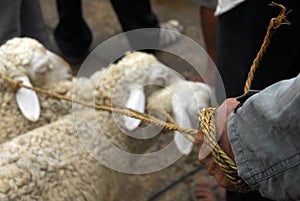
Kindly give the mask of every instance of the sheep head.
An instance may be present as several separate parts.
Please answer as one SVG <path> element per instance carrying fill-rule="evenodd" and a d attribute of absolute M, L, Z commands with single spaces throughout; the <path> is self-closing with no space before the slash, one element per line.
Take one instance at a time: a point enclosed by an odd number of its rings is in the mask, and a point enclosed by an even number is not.
<path fill-rule="evenodd" d="M 185 128 L 196 128 L 199 126 L 198 115 L 201 108 L 211 106 L 211 103 L 214 99 L 210 87 L 203 83 L 187 81 L 183 79 L 175 72 L 162 64 L 154 64 L 149 66 L 149 73 L 147 82 L 152 89 L 150 93 L 145 93 L 147 85 L 144 87 L 136 85 L 130 90 L 130 95 L 127 101 L 126 107 L 143 112 L 145 108 L 151 109 L 155 109 L 159 108 L 170 114 L 179 125 Z M 187 155 L 192 151 L 193 145 L 186 137 L 179 132 L 175 131 L 174 134 L 174 141 L 179 151 L 183 154 Z M 125 126 L 128 130 L 133 131 L 139 127 L 140 120 L 127 117 L 124 117 Z M 160 85 L 156 89 L 151 86 L 151 84 Z M 146 108 L 144 104 L 148 104 Z"/>
<path fill-rule="evenodd" d="M 0 47 L 0 57 L 4 65 L 5 65 L 4 70 L 13 79 L 22 81 L 25 85 L 32 86 L 31 81 L 36 86 L 41 87 L 52 84 L 58 81 L 72 78 L 70 65 L 61 58 L 45 48 L 42 44 L 35 40 L 30 38 L 13 38 Z M 17 103 L 24 117 L 31 121 L 37 121 L 40 114 L 40 106 L 37 95 L 36 93 L 27 89 L 22 88 L 16 91 L 16 97 Z"/>
<path fill-rule="evenodd" d="M 42 44 L 40 44 L 37 40 L 29 38 L 14 38 L 4 43 L 0 48 L 0 55 L 5 62 L 7 67 L 7 70 L 11 77 L 28 76 L 32 82 L 36 86 L 42 86 L 54 83 L 54 82 L 65 79 L 70 79 L 72 76 L 71 72 L 70 65 L 61 58 L 45 48 Z"/>
<path fill-rule="evenodd" d="M 168 67 L 161 63 L 149 63 L 148 65 L 144 66 L 142 70 L 147 72 L 147 76 L 144 82 L 133 82 L 129 88 L 130 94 L 126 103 L 126 107 L 143 113 L 145 112 L 146 100 L 148 96 L 157 90 L 170 84 L 178 81 L 183 79 L 176 72 Z M 141 122 L 140 120 L 127 117 L 124 117 L 125 127 L 129 130 L 133 130 L 137 128 Z"/>
<path fill-rule="evenodd" d="M 187 128 L 197 128 L 199 124 L 198 120 L 198 116 L 199 110 L 203 107 L 207 107 L 211 105 L 211 92 L 209 86 L 203 83 L 186 81 L 182 80 L 174 83 L 162 89 L 158 90 L 151 95 L 148 99 L 148 103 L 147 108 L 160 108 L 164 109 L 167 113 L 171 114 L 175 121 L 181 126 Z M 192 149 L 192 143 L 181 134 L 175 130 L 174 135 L 174 140 L 177 147 L 181 153 L 186 155 L 190 153 Z"/>

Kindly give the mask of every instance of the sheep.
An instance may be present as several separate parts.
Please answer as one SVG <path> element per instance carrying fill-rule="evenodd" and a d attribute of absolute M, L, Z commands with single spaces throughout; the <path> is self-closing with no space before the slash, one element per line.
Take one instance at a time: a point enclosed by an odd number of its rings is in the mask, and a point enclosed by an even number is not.
<path fill-rule="evenodd" d="M 197 128 L 199 125 L 198 114 L 201 108 L 210 106 L 215 103 L 213 95 L 208 85 L 203 83 L 195 82 L 179 81 L 170 85 L 165 88 L 158 90 L 152 94 L 148 98 L 148 104 L 147 108 L 161 108 L 167 113 L 172 115 L 176 123 L 186 128 Z M 177 131 L 175 131 L 174 136 L 174 140 L 177 147 L 182 154 L 188 155 L 192 150 L 192 143 L 181 134 Z"/>
<path fill-rule="evenodd" d="M 168 172 L 168 175 L 159 176 L 159 173 L 149 175 L 145 178 L 141 176 L 136 176 L 120 174 L 106 168 L 98 163 L 89 154 L 83 147 L 77 136 L 73 136 L 74 129 L 74 125 L 70 125 L 73 116 L 69 115 L 58 121 L 33 130 L 10 141 L 0 146 L 1 155 L 0 160 L 0 200 L 47 200 L 51 201 L 70 200 L 108 201 L 115 200 L 132 200 L 119 197 L 118 190 L 123 185 L 134 185 L 138 188 L 137 182 L 141 182 L 144 190 L 149 178 L 156 177 L 156 181 L 164 180 L 161 185 L 147 186 L 148 190 L 148 194 L 138 197 L 142 200 L 146 200 L 146 197 L 152 195 L 174 180 L 178 176 L 182 175 L 186 172 L 194 167 L 190 163 L 186 164 L 187 160 L 182 161 L 171 168 L 164 171 L 164 173 Z M 109 152 L 105 143 L 97 145 L 98 150 L 92 152 Z M 87 121 L 96 121 L 90 115 Z M 96 141 L 101 143 L 101 137 Z M 133 197 L 128 194 L 127 198 Z M 86 129 L 83 124 L 82 129 Z M 61 131 L 66 128 L 66 132 Z"/>
<path fill-rule="evenodd" d="M 149 147 L 142 146 L 144 142 L 133 144 L 135 139 L 124 135 L 116 123 L 112 114 L 102 111 L 93 111 L 81 108 L 77 109 L 74 105 L 73 114 L 62 117 L 57 121 L 30 131 L 0 145 L 1 156 L 0 161 L 0 196 L 1 200 L 98 200 L 113 200 L 120 182 L 120 177 L 113 171 L 99 165 L 93 157 L 108 166 L 109 158 L 113 158 L 119 164 L 127 166 L 132 162 L 127 159 L 114 154 L 110 141 L 123 150 L 133 153 L 140 153 Z M 130 104 L 130 98 L 137 98 L 133 94 L 138 86 L 138 91 L 143 85 L 152 84 L 158 84 L 163 86 L 156 86 L 142 87 L 141 94 L 146 98 L 145 103 L 152 107 L 157 105 L 156 103 L 162 101 L 161 97 L 169 97 L 163 100 L 170 100 L 170 94 L 166 95 L 164 90 L 158 90 L 165 85 L 170 86 L 171 91 L 181 90 L 181 92 L 176 92 L 180 97 L 185 83 L 182 79 L 174 77 L 173 73 L 157 61 L 153 56 L 143 53 L 134 53 L 127 56 L 117 64 L 113 64 L 107 69 L 97 72 L 89 78 L 82 79 L 88 86 L 93 85 L 90 89 L 94 87 L 99 93 L 95 100 L 103 103 L 103 93 L 112 98 L 112 103 L 118 106 L 123 104 L 136 107 Z M 140 70 L 141 74 L 136 78 L 137 84 L 126 75 L 124 83 L 128 83 L 129 89 L 121 83 L 121 93 L 117 93 L 119 77 L 113 77 L 113 75 L 123 76 L 127 74 L 122 71 L 132 72 L 127 67 L 135 64 L 146 65 L 147 68 Z M 162 105 L 169 112 L 175 112 L 175 105 L 171 101 Z M 131 55 L 135 55 L 133 63 L 126 64 Z M 114 92 L 117 97 L 121 97 L 122 101 L 118 99 L 114 100 Z M 149 61 L 158 64 L 157 66 L 149 65 Z M 140 132 L 137 126 L 132 132 Z M 126 122 L 123 116 L 120 122 Z M 132 67 L 137 72 L 138 67 Z M 153 71 L 151 67 L 157 67 Z M 84 142 L 84 149 L 81 142 Z M 201 92 L 204 89 L 200 87 Z"/>
<path fill-rule="evenodd" d="M 0 72 L 5 74 L 15 79 L 22 80 L 24 84 L 31 86 L 31 82 L 34 86 L 49 90 L 64 95 L 71 96 L 75 82 L 80 82 L 82 80 L 72 79 L 70 67 L 62 58 L 49 51 L 36 40 L 28 38 L 13 38 L 0 47 Z M 0 117 L 1 115 L 0 128 L 1 132 L 0 139 L 0 144 L 30 130 L 52 122 L 69 113 L 72 111 L 71 104 L 50 98 L 41 94 L 37 96 L 35 92 L 21 88 L 15 93 L 9 84 L 0 77 Z M 82 82 L 81 92 L 87 88 L 90 83 Z M 81 93 L 83 99 L 88 93 Z"/>
<path fill-rule="evenodd" d="M 84 93 L 79 93 L 89 88 L 91 90 L 96 83 L 91 83 L 89 79 L 78 79 L 73 78 L 73 81 L 64 80 L 70 78 L 69 73 L 69 66 L 60 58 L 44 48 L 40 43 L 33 39 L 27 38 L 15 38 L 0 47 L 0 57 L 4 65 L 1 65 L 0 72 L 6 73 L 11 77 L 18 79 L 22 78 L 25 83 L 30 85 L 29 79 L 23 77 L 29 77 L 34 85 L 65 95 L 71 95 L 74 83 L 77 82 L 77 87 L 75 91 L 82 98 L 86 100 L 91 98 L 92 94 Z M 145 112 L 145 105 L 146 97 L 154 91 L 158 87 L 148 86 L 143 89 L 143 85 L 152 84 L 166 86 L 172 83 L 177 82 L 181 79 L 176 77 L 174 73 L 161 64 L 153 55 L 137 52 L 131 54 L 127 54 L 118 65 L 112 64 L 101 78 L 97 89 L 107 96 L 113 98 L 113 104 L 120 104 L 137 110 L 141 112 Z M 25 96 L 19 91 L 25 91 L 29 93 L 27 89 L 19 89 L 16 95 L 20 99 L 15 100 L 13 93 L 8 84 L 1 80 L 0 90 L 3 94 L 1 102 L 1 115 L 7 117 L 0 123 L 0 127 L 3 132 L 0 137 L 0 143 L 4 142 L 27 131 L 53 121 L 70 112 L 70 104 L 60 101 L 55 100 L 43 95 L 39 95 L 39 102 L 33 91 L 30 96 Z M 32 116 L 32 112 L 39 108 L 38 103 L 40 102 L 42 111 L 40 118 L 35 114 L 33 120 L 38 122 L 31 122 L 23 117 L 16 106 L 24 104 L 24 98 L 26 106 L 32 106 L 29 111 L 22 111 L 26 118 L 26 113 Z M 133 133 L 136 127 L 140 124 L 140 120 L 133 120 L 129 118 L 122 118 L 117 126 L 122 127 L 125 121 L 125 131 Z M 125 143 L 136 144 L 139 148 L 139 143 L 131 143 L 135 141 L 130 137 L 124 141 L 124 136 L 119 139 L 119 144 Z M 128 101 L 130 94 L 138 94 L 130 98 L 141 104 L 138 106 L 127 104 L 133 101 Z M 35 104 L 32 104 L 31 96 L 35 95 L 34 96 Z M 145 96 L 143 90 L 148 91 Z M 143 133 L 138 135 L 143 138 Z M 114 91 L 120 91 L 123 93 L 117 93 Z M 124 144 L 123 148 L 128 147 Z M 139 90 L 135 91 L 136 87 Z"/>
<path fill-rule="evenodd" d="M 114 106 L 122 106 L 131 108 L 143 113 L 145 112 L 145 105 L 148 94 L 143 94 L 143 85 L 147 84 L 147 82 L 157 80 L 160 75 L 154 75 L 151 79 L 151 73 L 149 73 L 149 67 L 153 65 L 159 65 L 154 67 L 160 67 L 161 63 L 152 55 L 139 52 L 128 54 L 116 64 L 110 65 L 98 78 L 98 82 L 96 88 L 97 91 L 102 93 L 105 96 L 111 98 L 111 104 Z M 151 140 L 136 139 L 132 137 L 136 134 L 134 132 L 141 121 L 138 120 L 125 118 L 117 114 L 111 114 L 104 111 L 100 111 L 101 119 L 99 122 L 102 128 L 103 133 L 112 141 L 116 143 L 120 149 L 133 153 L 137 153 L 142 151 L 141 146 L 146 150 L 150 146 Z M 140 96 L 133 97 L 133 99 L 137 99 L 138 101 L 144 103 L 137 106 L 133 106 L 127 103 L 131 93 L 133 93 L 137 87 Z M 147 133 L 145 132 L 138 131 L 138 137 L 142 138 L 143 137 L 147 138 Z M 124 124 L 128 121 L 127 125 Z M 133 124 L 133 127 L 130 125 Z"/>
<path fill-rule="evenodd" d="M 169 101 L 161 107 L 168 113 L 173 114 L 176 120 L 180 120 L 181 116 L 187 118 L 193 118 L 192 123 L 185 121 L 181 126 L 193 128 L 198 127 L 198 112 L 201 107 L 206 107 L 210 105 L 210 98 L 211 94 L 209 89 L 205 84 L 189 82 L 185 80 L 176 72 L 161 63 L 152 55 L 140 52 L 134 52 L 127 55 L 116 64 L 112 64 L 106 71 L 104 71 L 97 84 L 97 90 L 101 92 L 112 99 L 112 105 L 121 106 L 137 110 L 142 113 L 146 111 L 148 99 L 155 92 L 164 94 L 164 92 L 156 92 L 162 88 L 170 89 L 173 94 L 183 97 L 191 97 L 189 98 L 180 99 L 185 108 L 179 108 L 175 105 L 176 101 Z M 112 115 L 106 112 L 102 112 L 100 124 L 102 124 L 103 132 L 110 138 L 114 139 L 111 141 L 117 142 L 120 149 L 134 153 L 138 153 L 142 151 L 141 146 L 146 150 L 157 138 L 147 139 L 153 136 L 153 132 L 160 132 L 151 127 L 145 128 L 138 128 L 141 121 L 115 114 Z M 178 144 L 179 141 L 184 141 L 185 137 L 177 137 L 182 135 L 177 133 L 176 141 L 179 149 L 187 149 L 185 144 L 184 148 Z M 170 93 L 168 97 L 164 98 L 159 101 L 151 101 L 158 103 L 163 102 L 170 99 Z M 182 115 L 179 112 L 184 111 L 187 108 L 188 112 Z M 189 147 L 187 152 L 191 151 L 191 144 L 186 142 Z M 174 112 L 173 108 L 180 111 Z M 114 136 L 109 134 L 114 132 Z M 200 103 L 200 107 L 196 105 Z M 154 96 L 159 98 L 159 95 Z M 119 133 L 119 130 L 124 131 Z M 150 98 L 153 100 L 157 98 Z M 194 106 L 192 111 L 192 106 Z"/>
<path fill-rule="evenodd" d="M 87 200 L 92 201 L 113 201 L 118 189 L 117 178 L 115 172 L 101 165 L 86 151 L 77 135 L 72 115 L 68 115 L 55 122 L 43 126 L 28 132 L 0 145 L 1 154 L 0 161 L 0 200 L 39 200 L 60 201 L 76 200 L 83 201 Z M 100 139 L 96 139 L 97 143 L 96 149 L 103 154 L 109 151 L 108 144 Z M 95 121 L 92 115 L 86 116 L 90 122 Z M 83 129 L 88 129 L 84 123 L 77 126 Z"/>

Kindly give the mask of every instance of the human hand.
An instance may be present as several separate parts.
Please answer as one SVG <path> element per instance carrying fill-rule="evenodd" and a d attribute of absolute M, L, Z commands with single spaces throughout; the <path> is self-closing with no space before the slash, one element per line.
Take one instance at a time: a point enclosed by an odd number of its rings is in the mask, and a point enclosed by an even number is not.
<path fill-rule="evenodd" d="M 232 113 L 234 109 L 239 103 L 235 98 L 231 98 L 225 100 L 221 106 L 217 109 L 215 115 L 217 135 L 217 138 L 222 149 L 227 153 L 230 158 L 234 160 L 234 156 L 228 139 L 227 132 L 227 125 L 230 114 Z M 215 161 L 208 146 L 204 140 L 204 135 L 199 129 L 199 133 L 197 139 L 196 139 L 199 144 L 199 154 L 198 158 L 200 162 L 207 166 L 209 175 L 214 176 L 220 186 L 226 188 L 230 190 L 235 190 L 233 185 L 226 177 L 221 169 Z"/>
<path fill-rule="evenodd" d="M 219 200 L 221 201 L 226 200 L 226 193 L 224 188 L 219 187 L 215 181 L 211 181 L 210 179 L 201 177 L 203 178 L 201 178 L 199 179 L 193 188 L 192 195 L 193 201 L 215 201 Z"/>

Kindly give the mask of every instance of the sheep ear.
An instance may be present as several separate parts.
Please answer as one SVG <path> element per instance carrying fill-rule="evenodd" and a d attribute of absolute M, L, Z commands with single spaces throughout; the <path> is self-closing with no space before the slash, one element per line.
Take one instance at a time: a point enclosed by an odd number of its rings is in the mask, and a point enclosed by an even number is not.
<path fill-rule="evenodd" d="M 142 86 L 140 86 L 130 91 L 130 94 L 128 99 L 126 103 L 126 107 L 137 111 L 143 113 L 145 112 L 145 95 L 144 90 Z M 141 120 L 128 117 L 124 116 L 124 121 L 126 129 L 130 130 L 131 131 L 135 129 L 140 125 L 141 121 Z"/>
<path fill-rule="evenodd" d="M 174 119 L 177 123 L 180 122 L 180 125 L 183 127 L 187 128 L 191 128 L 191 125 L 190 118 L 187 112 L 187 108 L 185 107 L 184 100 L 180 101 L 182 102 L 180 104 L 177 99 L 172 98 L 171 104 L 172 104 L 173 117 Z M 174 133 L 174 140 L 177 147 L 182 154 L 187 155 L 192 151 L 193 143 L 191 142 L 184 136 L 180 133 L 181 132 L 176 131 Z"/>
<path fill-rule="evenodd" d="M 39 119 L 40 113 L 40 106 L 37 94 L 33 91 L 28 89 L 22 88 L 21 88 L 17 90 L 16 95 L 16 99 L 18 106 L 24 117 L 30 121 L 35 122 Z M 28 86 L 32 86 L 28 77 L 26 76 L 23 76 L 15 78 L 15 80 L 19 80 L 23 82 L 23 84 Z"/>

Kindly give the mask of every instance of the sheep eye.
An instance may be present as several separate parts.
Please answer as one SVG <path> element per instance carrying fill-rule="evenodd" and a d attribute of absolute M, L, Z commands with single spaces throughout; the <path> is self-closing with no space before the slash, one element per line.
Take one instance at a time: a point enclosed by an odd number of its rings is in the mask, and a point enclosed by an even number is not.
<path fill-rule="evenodd" d="M 158 85 L 164 86 L 165 84 L 165 79 L 161 78 L 157 78 L 156 83 Z"/>
<path fill-rule="evenodd" d="M 43 67 L 38 70 L 38 74 L 41 75 L 45 75 L 48 71 L 49 70 L 48 67 L 45 66 Z"/>

